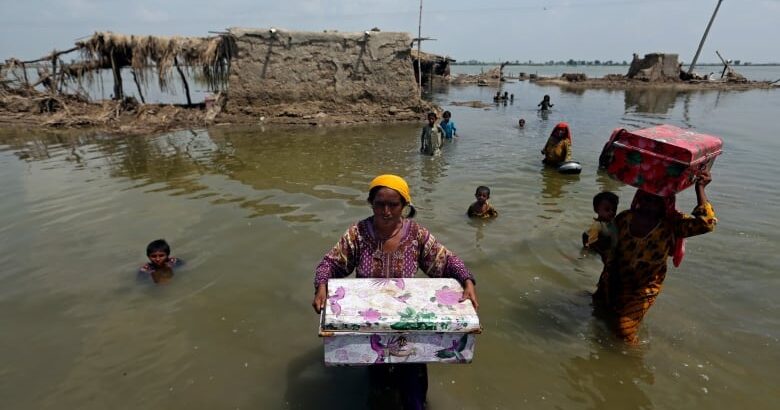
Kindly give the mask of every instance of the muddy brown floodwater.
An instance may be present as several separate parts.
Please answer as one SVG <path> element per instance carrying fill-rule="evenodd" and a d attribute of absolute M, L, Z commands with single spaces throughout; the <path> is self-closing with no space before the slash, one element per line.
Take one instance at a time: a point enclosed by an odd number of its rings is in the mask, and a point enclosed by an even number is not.
<path fill-rule="evenodd" d="M 311 309 L 313 267 L 351 223 L 371 213 L 365 201 L 367 184 L 377 173 L 394 172 L 407 177 L 423 223 L 476 273 L 484 333 L 479 336 L 472 365 L 430 365 L 430 409 L 651 409 L 775 408 L 780 397 L 777 372 L 780 361 L 780 309 L 777 267 L 780 263 L 777 162 L 780 145 L 774 120 L 780 108 L 778 91 L 708 92 L 586 90 L 578 92 L 514 82 L 502 88 L 516 96 L 513 104 L 491 104 L 496 88 L 469 86 L 438 89 L 432 98 L 451 111 L 461 138 L 433 159 L 418 155 L 419 125 L 397 125 L 291 129 L 217 127 L 142 137 L 112 137 L 84 131 L 59 135 L 6 129 L 0 133 L 0 327 L 0 407 L 7 409 L 365 408 L 367 376 L 364 368 L 324 369 L 316 316 Z M 641 327 L 639 348 L 625 348 L 592 316 L 587 292 L 593 290 L 602 266 L 597 257 L 580 252 L 580 233 L 591 223 L 591 197 L 602 188 L 618 192 L 625 210 L 634 191 L 596 171 L 598 152 L 614 127 L 644 127 L 666 122 L 723 137 L 725 153 L 716 160 L 708 192 L 721 222 L 714 233 L 690 239 L 686 258 L 680 268 L 670 269 L 664 290 Z M 554 124 L 565 119 L 572 126 L 574 157 L 585 166 L 580 176 L 564 176 L 541 168 L 539 151 Z M 163 236 L 186 263 L 164 286 L 136 278 L 135 270 L 145 261 L 145 244 Z M 471 222 L 464 215 L 477 185 L 488 184 L 500 216 L 494 222 Z M 543 117 L 534 110 L 543 94 L 551 94 L 554 110 Z M 691 190 L 677 198 L 680 208 L 689 212 L 696 201 Z M 486 101 L 489 110 L 450 105 L 451 101 Z M 525 129 L 515 127 L 520 117 L 527 120 Z"/>

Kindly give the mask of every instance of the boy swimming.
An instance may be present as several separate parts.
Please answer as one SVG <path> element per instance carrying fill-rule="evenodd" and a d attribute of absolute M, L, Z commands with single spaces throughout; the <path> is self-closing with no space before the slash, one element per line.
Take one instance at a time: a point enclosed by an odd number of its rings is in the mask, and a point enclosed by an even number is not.
<path fill-rule="evenodd" d="M 139 273 L 143 274 L 147 274 L 151 276 L 155 283 L 163 283 L 169 281 L 173 275 L 173 269 L 179 266 L 183 263 L 180 259 L 170 256 L 170 245 L 163 239 L 159 239 L 151 242 L 147 245 L 146 252 L 149 262 L 145 264 L 139 269 Z"/>

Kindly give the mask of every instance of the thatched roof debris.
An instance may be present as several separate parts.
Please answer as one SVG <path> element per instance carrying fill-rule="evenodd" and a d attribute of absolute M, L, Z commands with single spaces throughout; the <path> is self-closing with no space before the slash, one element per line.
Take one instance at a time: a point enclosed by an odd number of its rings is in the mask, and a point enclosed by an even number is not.
<path fill-rule="evenodd" d="M 86 64 L 96 67 L 110 69 L 115 65 L 119 67 L 132 67 L 139 81 L 145 84 L 148 80 L 148 72 L 153 68 L 156 72 L 158 82 L 162 90 L 167 90 L 172 68 L 180 61 L 184 66 L 192 68 L 197 67 L 202 70 L 203 76 L 212 90 L 220 89 L 226 84 L 230 61 L 235 55 L 235 44 L 230 36 L 224 35 L 209 37 L 187 37 L 175 36 L 171 37 L 126 35 L 110 32 L 96 32 L 89 38 L 76 43 Z"/>

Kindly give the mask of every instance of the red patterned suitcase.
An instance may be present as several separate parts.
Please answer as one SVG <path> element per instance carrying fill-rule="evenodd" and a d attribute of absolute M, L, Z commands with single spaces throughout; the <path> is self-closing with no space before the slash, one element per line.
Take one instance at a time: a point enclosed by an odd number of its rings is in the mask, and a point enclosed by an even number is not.
<path fill-rule="evenodd" d="M 657 195 L 666 196 L 675 194 L 693 185 L 696 176 L 703 171 L 711 168 L 715 159 L 722 151 L 722 141 L 717 137 L 679 128 L 671 125 L 663 125 L 649 128 L 630 131 L 623 129 L 615 130 L 600 157 L 600 166 L 606 169 L 609 175 L 625 183 Z"/>

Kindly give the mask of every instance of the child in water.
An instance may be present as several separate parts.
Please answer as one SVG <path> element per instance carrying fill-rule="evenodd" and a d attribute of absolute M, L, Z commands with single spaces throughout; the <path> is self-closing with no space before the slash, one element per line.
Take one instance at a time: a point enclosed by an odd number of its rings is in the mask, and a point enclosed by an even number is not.
<path fill-rule="evenodd" d="M 451 111 L 444 111 L 442 120 L 439 124 L 444 131 L 445 135 L 444 136 L 447 141 L 452 141 L 453 137 L 458 137 L 456 127 L 454 121 L 451 120 Z"/>
<path fill-rule="evenodd" d="M 544 95 L 543 99 L 538 105 L 538 107 L 542 107 L 539 109 L 542 111 L 547 111 L 552 107 L 555 105 L 550 102 L 550 96 L 548 95 Z"/>
<path fill-rule="evenodd" d="M 571 132 L 567 123 L 566 122 L 562 122 L 556 125 L 541 152 L 545 157 L 543 163 L 550 166 L 557 166 L 564 162 L 572 160 Z"/>
<path fill-rule="evenodd" d="M 445 133 L 441 126 L 436 123 L 437 116 L 434 112 L 430 112 L 427 116 L 428 123 L 423 127 L 421 135 L 421 143 L 420 152 L 424 154 L 433 156 L 439 154 Z"/>
<path fill-rule="evenodd" d="M 525 124 L 525 120 L 522 118 L 520 118 L 518 124 L 519 128 L 524 128 Z"/>
<path fill-rule="evenodd" d="M 470 205 L 467 211 L 468 217 L 475 218 L 493 218 L 498 216 L 497 210 L 488 202 L 490 195 L 490 189 L 486 186 L 479 186 L 476 190 L 475 195 L 476 201 Z"/>
<path fill-rule="evenodd" d="M 582 234 L 583 248 L 593 250 L 601 255 L 602 261 L 606 261 L 609 250 L 615 246 L 617 239 L 617 232 L 614 220 L 619 202 L 619 197 L 613 193 L 606 190 L 595 195 L 593 199 L 593 207 L 594 211 L 597 215 L 589 229 Z"/>
<path fill-rule="evenodd" d="M 147 246 L 146 253 L 150 263 L 144 264 L 139 270 L 139 274 L 147 274 L 151 276 L 155 283 L 164 283 L 169 281 L 173 275 L 173 269 L 179 266 L 183 263 L 180 259 L 170 256 L 170 245 L 163 239 L 159 239 L 151 242 Z"/>

